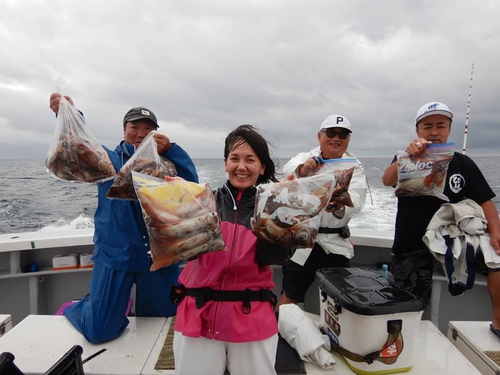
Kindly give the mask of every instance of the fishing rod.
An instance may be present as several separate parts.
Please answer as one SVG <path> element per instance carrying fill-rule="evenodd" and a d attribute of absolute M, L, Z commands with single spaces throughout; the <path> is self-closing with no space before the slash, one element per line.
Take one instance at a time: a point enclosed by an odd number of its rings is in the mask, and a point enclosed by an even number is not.
<path fill-rule="evenodd" d="M 463 154 L 466 154 L 467 132 L 468 134 L 468 124 L 470 109 L 471 95 L 472 87 L 473 73 L 474 65 L 474 61 L 472 64 L 471 76 L 470 81 L 470 85 L 468 99 L 467 109 L 466 118 L 464 135 L 463 148 Z"/>

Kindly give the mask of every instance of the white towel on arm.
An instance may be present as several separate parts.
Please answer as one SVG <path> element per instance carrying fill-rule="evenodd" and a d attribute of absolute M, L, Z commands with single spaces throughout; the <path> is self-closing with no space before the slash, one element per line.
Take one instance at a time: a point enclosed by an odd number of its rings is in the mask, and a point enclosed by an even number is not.
<path fill-rule="evenodd" d="M 445 203 L 441 207 L 435 214 L 428 225 L 426 233 L 422 239 L 437 260 L 443 263 L 447 248 L 445 243 L 444 236 L 448 235 L 454 240 L 452 251 L 455 259 L 459 259 L 465 243 L 469 243 L 473 245 L 474 249 L 481 248 L 485 261 L 486 266 L 490 268 L 500 268 L 500 257 L 491 246 L 489 233 L 485 232 L 487 226 L 487 222 L 482 209 L 477 203 L 470 199 L 466 199 L 456 204 Z"/>
<path fill-rule="evenodd" d="M 486 265 L 490 268 L 500 268 L 500 257 L 491 246 L 489 234 L 486 233 L 487 223 L 483 210 L 474 200 L 466 199 L 455 204 L 447 203 L 442 205 L 432 218 L 422 239 L 434 257 L 443 265 L 443 269 L 449 282 L 449 290 L 452 295 L 459 295 L 472 288 L 475 276 L 474 270 L 475 254 L 480 249 L 483 254 Z M 452 258 L 446 256 L 449 248 Z"/>

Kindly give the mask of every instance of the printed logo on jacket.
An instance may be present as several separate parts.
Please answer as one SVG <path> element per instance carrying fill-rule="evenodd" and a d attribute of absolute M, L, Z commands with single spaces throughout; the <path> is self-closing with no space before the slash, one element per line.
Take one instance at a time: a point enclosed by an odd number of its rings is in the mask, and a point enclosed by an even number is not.
<path fill-rule="evenodd" d="M 465 185 L 465 181 L 464 177 L 460 174 L 454 174 L 450 176 L 449 181 L 449 186 L 452 192 L 457 193 L 461 191 L 464 187 Z"/>

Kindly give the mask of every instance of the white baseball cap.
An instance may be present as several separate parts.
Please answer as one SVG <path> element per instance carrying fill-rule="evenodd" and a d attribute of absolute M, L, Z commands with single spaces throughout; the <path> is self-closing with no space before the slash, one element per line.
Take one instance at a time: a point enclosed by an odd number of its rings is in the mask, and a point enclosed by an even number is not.
<path fill-rule="evenodd" d="M 320 127 L 320 131 L 327 128 L 333 128 L 335 127 L 344 128 L 348 130 L 352 133 L 350 121 L 349 123 L 348 119 L 341 115 L 329 115 L 323 122 Z"/>
<path fill-rule="evenodd" d="M 418 124 L 419 121 L 426 117 L 433 115 L 443 115 L 451 119 L 453 118 L 453 114 L 445 104 L 438 102 L 431 102 L 422 106 L 418 111 L 415 120 L 415 124 Z"/>

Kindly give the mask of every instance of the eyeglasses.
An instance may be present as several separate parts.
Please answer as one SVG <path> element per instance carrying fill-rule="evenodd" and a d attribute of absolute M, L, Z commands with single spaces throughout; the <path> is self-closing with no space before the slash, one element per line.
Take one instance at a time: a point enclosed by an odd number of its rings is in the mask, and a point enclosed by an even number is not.
<path fill-rule="evenodd" d="M 350 133 L 348 130 L 344 129 L 340 131 L 335 131 L 335 130 L 331 128 L 326 128 L 328 129 L 321 130 L 330 138 L 334 138 L 338 135 L 339 138 L 343 140 L 347 139 L 349 137 Z"/>

